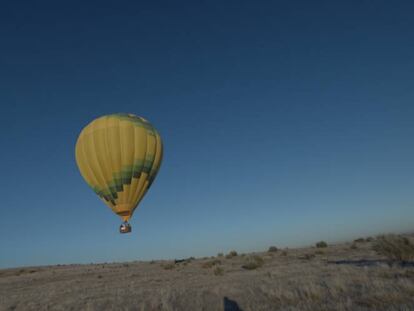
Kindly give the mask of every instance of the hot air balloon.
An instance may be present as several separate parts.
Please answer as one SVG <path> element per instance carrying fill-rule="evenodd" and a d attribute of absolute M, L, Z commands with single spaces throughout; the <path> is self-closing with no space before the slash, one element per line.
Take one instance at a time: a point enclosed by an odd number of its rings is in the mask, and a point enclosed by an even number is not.
<path fill-rule="evenodd" d="M 75 149 L 76 161 L 81 174 L 87 183 L 110 209 L 124 220 L 120 227 L 120 233 L 131 232 L 131 227 L 128 222 L 132 216 L 136 208 L 155 179 L 162 160 L 163 150 L 161 138 L 156 129 L 144 118 L 131 114 L 118 113 L 97 118 L 87 125 L 81 132 L 78 138 Z"/>

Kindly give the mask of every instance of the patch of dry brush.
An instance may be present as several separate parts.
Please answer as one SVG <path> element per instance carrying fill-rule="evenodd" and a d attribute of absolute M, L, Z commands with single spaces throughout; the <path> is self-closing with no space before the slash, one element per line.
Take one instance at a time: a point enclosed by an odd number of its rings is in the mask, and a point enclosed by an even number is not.
<path fill-rule="evenodd" d="M 409 238 L 404 236 L 398 235 L 385 235 L 377 238 L 373 248 L 378 254 L 386 257 L 392 262 L 406 263 L 414 259 L 414 245 Z"/>

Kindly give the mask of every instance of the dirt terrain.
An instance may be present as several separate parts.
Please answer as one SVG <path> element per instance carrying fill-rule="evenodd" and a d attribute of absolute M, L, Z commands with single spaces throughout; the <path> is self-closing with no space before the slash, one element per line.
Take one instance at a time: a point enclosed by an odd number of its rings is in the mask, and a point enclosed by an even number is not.
<path fill-rule="evenodd" d="M 297 249 L 287 249 L 268 252 L 222 256 L 198 259 L 190 259 L 179 262 L 169 261 L 134 262 L 106 264 L 78 265 L 66 265 L 10 269 L 0 270 L 0 310 L 190 310 L 235 310 L 253 311 L 268 310 L 414 310 L 414 266 L 410 261 L 404 265 L 397 264 L 391 265 L 387 261 L 372 250 L 372 241 L 347 243 L 320 248 L 313 247 Z"/>

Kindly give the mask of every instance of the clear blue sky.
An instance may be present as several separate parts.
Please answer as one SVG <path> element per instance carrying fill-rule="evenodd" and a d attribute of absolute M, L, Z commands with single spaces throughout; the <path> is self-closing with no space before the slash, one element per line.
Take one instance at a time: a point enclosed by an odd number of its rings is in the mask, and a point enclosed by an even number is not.
<path fill-rule="evenodd" d="M 243 252 L 265 249 L 270 245 L 295 247 L 321 240 L 332 242 L 385 232 L 412 231 L 414 226 L 414 25 L 412 1 L 304 1 L 138 1 L 89 4 L 84 1 L 3 1 L 0 6 L 0 138 L 1 142 L 0 267 L 72 263 L 104 262 L 213 255 L 233 249 Z M 159 175 L 132 219 L 133 233 L 125 236 L 118 233 L 120 219 L 109 210 L 87 186 L 78 171 L 74 156 L 75 143 L 81 128 L 96 117 L 114 112 L 129 112 L 145 117 L 156 126 L 164 139 L 165 156 Z"/>

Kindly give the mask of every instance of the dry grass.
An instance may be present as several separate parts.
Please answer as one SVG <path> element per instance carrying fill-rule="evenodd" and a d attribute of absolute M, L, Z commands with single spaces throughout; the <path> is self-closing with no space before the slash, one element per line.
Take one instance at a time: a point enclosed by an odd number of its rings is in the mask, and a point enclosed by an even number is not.
<path fill-rule="evenodd" d="M 223 310 L 225 298 L 234 302 L 244 311 L 286 310 L 291 311 L 326 311 L 330 310 L 349 311 L 393 311 L 414 310 L 414 264 L 397 265 L 389 266 L 383 256 L 372 251 L 370 243 L 359 243 L 358 249 L 350 249 L 351 244 L 333 245 L 323 250 L 325 254 L 306 259 L 310 255 L 315 254 L 316 248 L 291 249 L 273 255 L 266 252 L 233 257 L 230 261 L 222 259 L 219 264 L 215 259 L 196 259 L 190 264 L 174 264 L 170 261 L 138 262 L 91 265 L 73 265 L 0 270 L 0 310 L 164 310 L 168 311 Z M 256 267 L 248 271 L 241 266 L 254 262 Z"/>

